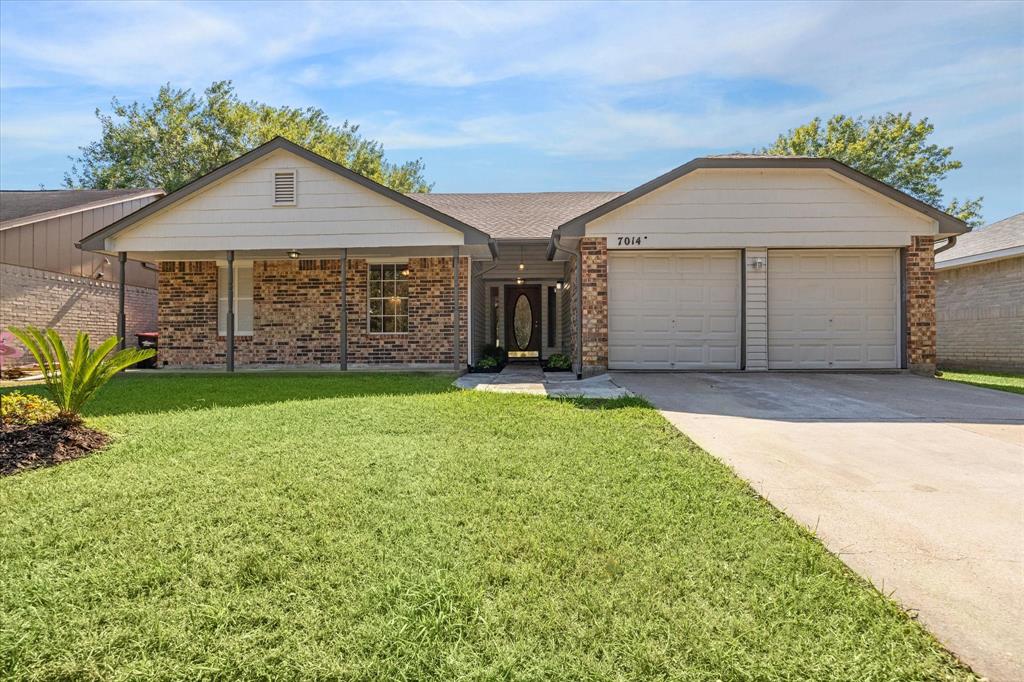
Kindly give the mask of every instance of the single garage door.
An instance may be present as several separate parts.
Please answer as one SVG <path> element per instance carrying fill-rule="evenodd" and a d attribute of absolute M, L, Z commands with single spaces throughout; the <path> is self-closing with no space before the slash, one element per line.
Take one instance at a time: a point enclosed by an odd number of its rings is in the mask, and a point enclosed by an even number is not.
<path fill-rule="evenodd" d="M 773 369 L 862 369 L 899 367 L 899 300 L 898 251 L 894 249 L 809 250 L 770 250 L 768 262 L 768 317 L 769 367 Z"/>
<path fill-rule="evenodd" d="M 615 369 L 659 370 L 736 369 L 740 366 L 741 290 L 740 252 L 736 251 L 671 251 L 621 252 L 611 251 L 608 258 L 608 296 L 609 368 Z"/>

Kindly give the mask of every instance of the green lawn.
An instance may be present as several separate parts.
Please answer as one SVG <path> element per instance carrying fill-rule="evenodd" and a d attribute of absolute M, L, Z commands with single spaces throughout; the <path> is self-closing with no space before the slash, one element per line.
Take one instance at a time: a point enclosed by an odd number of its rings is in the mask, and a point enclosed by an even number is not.
<path fill-rule="evenodd" d="M 1021 394 L 1024 394 L 1024 375 L 1018 374 L 984 372 L 978 371 L 956 371 L 944 370 L 940 373 L 942 379 L 988 388 Z"/>
<path fill-rule="evenodd" d="M 923 680 L 972 678 L 925 631 L 796 526 L 639 400 L 597 404 L 449 389 L 449 376 L 351 375 L 126 376 L 115 380 L 92 405 L 89 422 L 117 436 L 109 450 L 76 462 L 0 480 L 0 679 L 201 679 L 600 680 Z"/>

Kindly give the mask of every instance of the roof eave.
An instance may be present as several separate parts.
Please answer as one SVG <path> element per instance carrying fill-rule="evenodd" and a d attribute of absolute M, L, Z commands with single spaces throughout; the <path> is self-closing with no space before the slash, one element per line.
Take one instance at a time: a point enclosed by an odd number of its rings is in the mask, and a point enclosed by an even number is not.
<path fill-rule="evenodd" d="M 60 209 L 51 210 L 11 219 L 0 223 L 0 231 L 69 215 L 151 196 L 162 196 L 166 193 L 161 189 L 150 189 L 85 203 Z"/>

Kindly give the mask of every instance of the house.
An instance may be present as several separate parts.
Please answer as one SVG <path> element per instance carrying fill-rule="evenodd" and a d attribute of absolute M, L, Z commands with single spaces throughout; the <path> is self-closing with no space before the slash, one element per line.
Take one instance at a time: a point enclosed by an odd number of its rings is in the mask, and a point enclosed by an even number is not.
<path fill-rule="evenodd" d="M 102 339 L 118 332 L 119 286 L 122 274 L 119 264 L 113 263 L 111 257 L 82 251 L 74 247 L 77 241 L 158 199 L 165 192 L 152 189 L 120 189 L 112 190 L 0 191 L 0 328 L 29 325 L 55 328 L 67 339 L 80 329 Z M 126 330 L 130 333 L 155 330 L 157 303 L 155 267 L 132 261 L 124 269 Z M 20 362 L 31 362 L 31 356 L 25 355 Z"/>
<path fill-rule="evenodd" d="M 1024 212 L 960 237 L 952 248 L 936 255 L 937 354 L 939 366 L 1024 372 Z"/>
<path fill-rule="evenodd" d="M 963 222 L 832 160 L 734 155 L 695 160 L 629 192 L 401 195 L 279 137 L 171 194 L 84 238 L 81 248 L 134 261 L 159 262 L 160 364 L 170 367 L 466 368 L 489 342 L 505 346 L 514 358 L 542 357 L 558 351 L 572 356 L 577 374 L 592 375 L 610 369 L 670 370 L 867 369 L 935 369 L 934 242 L 968 231 Z"/>

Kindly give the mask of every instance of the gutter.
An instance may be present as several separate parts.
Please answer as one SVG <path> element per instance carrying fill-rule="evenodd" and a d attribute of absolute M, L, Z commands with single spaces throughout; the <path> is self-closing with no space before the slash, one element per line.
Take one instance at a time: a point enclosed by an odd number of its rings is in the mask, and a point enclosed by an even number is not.
<path fill-rule="evenodd" d="M 937 255 L 952 248 L 956 245 L 957 241 L 957 235 L 952 235 L 947 238 L 946 243 L 941 246 L 934 249 L 934 254 Z"/>
<path fill-rule="evenodd" d="M 576 281 L 574 285 L 577 287 L 577 331 L 579 355 L 579 365 L 577 373 L 577 379 L 582 379 L 583 333 L 582 263 L 581 254 L 569 250 L 561 246 L 558 230 L 555 230 L 549 243 L 547 258 L 551 261 L 556 251 L 560 251 L 569 255 L 576 261 Z"/>

